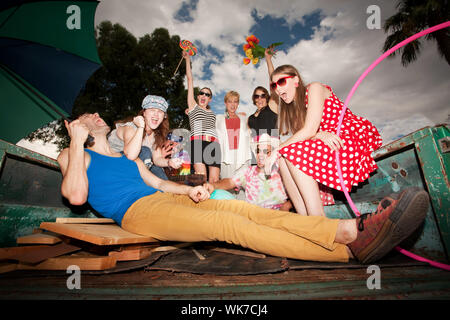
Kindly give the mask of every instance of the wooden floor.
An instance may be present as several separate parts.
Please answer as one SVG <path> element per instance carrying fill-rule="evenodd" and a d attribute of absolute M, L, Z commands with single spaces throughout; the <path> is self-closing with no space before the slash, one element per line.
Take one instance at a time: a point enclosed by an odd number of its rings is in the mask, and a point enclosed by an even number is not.
<path fill-rule="evenodd" d="M 142 270 L 102 275 L 81 275 L 81 289 L 68 290 L 66 283 L 69 274 L 57 273 L 38 274 L 27 271 L 16 271 L 0 276 L 0 299 L 86 299 L 158 299 L 248 299 L 252 300 L 271 299 L 381 299 L 450 299 L 450 273 L 431 267 L 419 266 L 415 267 L 398 267 L 381 269 L 381 289 L 368 290 L 366 282 L 370 275 L 366 269 L 294 270 L 273 274 L 267 274 L 248 276 L 231 276 L 199 275 L 187 273 L 176 273 L 164 271 L 146 271 Z"/>

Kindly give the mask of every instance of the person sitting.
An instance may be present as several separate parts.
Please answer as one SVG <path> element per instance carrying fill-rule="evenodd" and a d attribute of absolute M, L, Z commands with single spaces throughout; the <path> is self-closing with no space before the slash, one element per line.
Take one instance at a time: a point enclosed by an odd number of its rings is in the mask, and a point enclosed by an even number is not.
<path fill-rule="evenodd" d="M 345 262 L 354 257 L 363 263 L 370 263 L 381 258 L 417 229 L 426 216 L 429 198 L 425 191 L 411 188 L 384 198 L 379 204 L 376 212 L 364 215 L 356 219 L 332 219 L 322 216 L 305 216 L 283 211 L 267 209 L 238 200 L 209 200 L 208 185 L 192 187 L 157 178 L 139 158 L 132 161 L 120 153 L 113 151 L 106 138 L 110 128 L 97 113 L 85 113 L 70 123 L 64 122 L 71 140 L 69 147 L 63 150 L 57 158 L 62 173 L 61 194 L 73 205 L 81 205 L 88 201 L 93 209 L 105 217 L 114 219 L 124 230 L 164 241 L 194 242 L 199 241 L 224 241 L 274 256 L 305 260 Z M 90 134 L 95 142 L 85 149 L 84 144 Z"/>
<path fill-rule="evenodd" d="M 169 123 L 167 113 L 168 103 L 163 97 L 152 95 L 147 95 L 142 102 L 142 109 L 138 116 L 134 117 L 133 122 L 117 123 L 116 128 L 111 133 L 108 138 L 110 144 L 113 150 L 117 152 L 123 152 L 128 159 L 133 160 L 139 157 L 146 165 L 152 173 L 162 179 L 167 180 L 168 178 L 163 168 L 166 167 L 177 169 L 181 166 L 181 162 L 170 158 L 171 150 L 166 144 L 166 137 L 169 131 Z"/>
<path fill-rule="evenodd" d="M 252 143 L 253 150 L 257 163 L 256 165 L 251 165 L 235 174 L 232 178 L 228 178 L 222 179 L 217 182 L 212 184 L 212 188 L 225 190 L 240 189 L 245 190 L 245 201 L 266 208 L 288 211 L 292 208 L 292 204 L 288 199 L 277 167 L 274 165 L 270 175 L 266 175 L 264 171 L 265 159 L 279 146 L 279 140 L 269 136 L 266 132 L 260 136 L 258 141 Z"/>

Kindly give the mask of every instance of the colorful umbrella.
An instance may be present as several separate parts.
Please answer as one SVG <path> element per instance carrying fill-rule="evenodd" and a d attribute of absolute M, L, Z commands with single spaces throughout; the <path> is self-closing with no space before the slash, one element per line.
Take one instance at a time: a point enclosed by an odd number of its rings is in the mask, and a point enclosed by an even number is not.
<path fill-rule="evenodd" d="M 0 6 L 0 139 L 15 143 L 33 131 L 52 121 L 71 114 L 74 101 L 87 80 L 101 64 L 96 47 L 94 25 L 94 17 L 98 2 L 93 0 L 75 1 L 2 0 Z"/>

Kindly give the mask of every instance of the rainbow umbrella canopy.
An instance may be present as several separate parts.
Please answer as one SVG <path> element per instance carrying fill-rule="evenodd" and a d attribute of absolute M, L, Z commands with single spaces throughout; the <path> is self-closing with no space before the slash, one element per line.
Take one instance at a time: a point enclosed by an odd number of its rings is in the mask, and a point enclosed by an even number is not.
<path fill-rule="evenodd" d="M 95 12 L 99 1 L 65 1 L 1 0 L 0 5 L 0 139 L 15 143 L 37 129 L 54 120 L 70 116 L 74 101 L 87 80 L 101 65 L 96 46 L 94 24 Z"/>

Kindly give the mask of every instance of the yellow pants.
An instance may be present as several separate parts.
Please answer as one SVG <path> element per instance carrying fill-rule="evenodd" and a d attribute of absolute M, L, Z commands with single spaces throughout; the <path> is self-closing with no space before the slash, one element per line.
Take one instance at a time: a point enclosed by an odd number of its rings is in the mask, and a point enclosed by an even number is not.
<path fill-rule="evenodd" d="M 193 202 L 188 196 L 158 192 L 152 195 L 139 199 L 128 209 L 122 221 L 122 228 L 130 232 L 153 237 L 162 241 L 199 242 L 197 241 L 223 241 L 275 256 L 305 260 L 347 262 L 349 258 L 345 245 L 334 242 L 339 220 L 324 217 L 304 216 L 288 212 L 262 208 L 239 200 L 208 200 L 198 203 Z"/>

